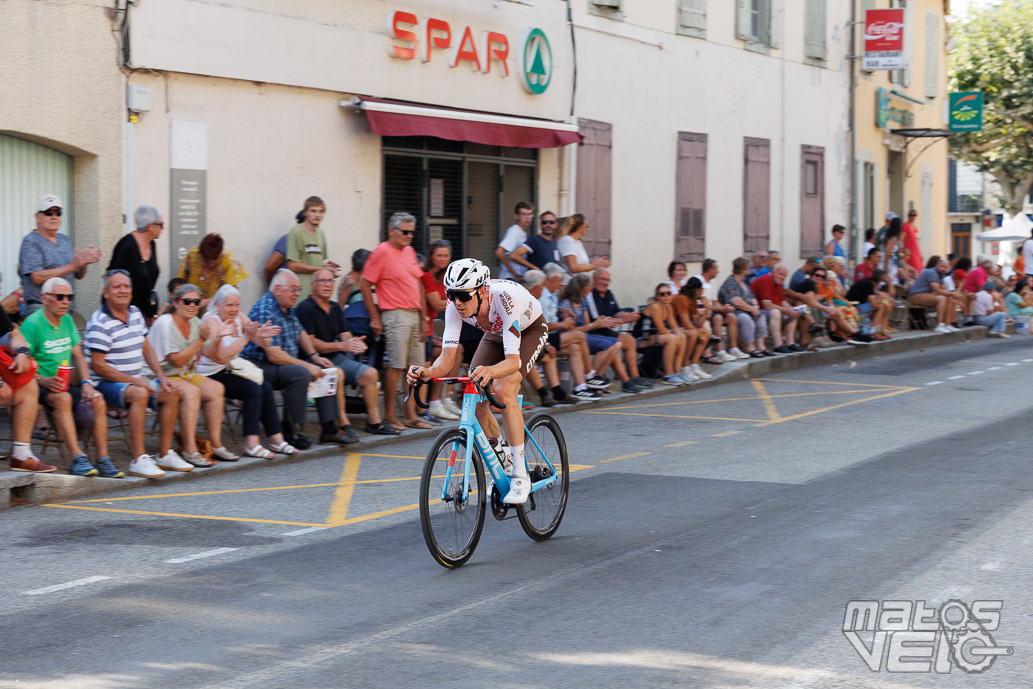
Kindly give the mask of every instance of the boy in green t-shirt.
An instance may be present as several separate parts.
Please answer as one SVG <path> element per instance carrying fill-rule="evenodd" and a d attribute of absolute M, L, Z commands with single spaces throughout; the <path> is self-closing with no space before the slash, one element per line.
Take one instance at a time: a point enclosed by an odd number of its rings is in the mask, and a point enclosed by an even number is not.
<path fill-rule="evenodd" d="M 299 224 L 292 228 L 287 235 L 287 268 L 296 273 L 300 281 L 301 291 L 299 301 L 308 297 L 311 293 L 310 284 L 311 274 L 321 268 L 329 268 L 338 276 L 340 266 L 327 258 L 328 251 L 324 234 L 320 228 L 325 212 L 325 205 L 319 197 L 311 196 L 305 201 L 304 208 L 296 216 Z"/>

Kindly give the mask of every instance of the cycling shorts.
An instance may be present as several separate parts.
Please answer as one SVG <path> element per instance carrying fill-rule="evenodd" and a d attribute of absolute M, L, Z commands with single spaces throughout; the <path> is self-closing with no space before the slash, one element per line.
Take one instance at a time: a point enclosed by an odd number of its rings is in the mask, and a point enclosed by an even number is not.
<path fill-rule="evenodd" d="M 549 332 L 544 316 L 540 316 L 521 332 L 520 345 L 520 373 L 524 378 L 534 365 L 538 357 L 543 350 L 548 341 Z M 470 364 L 471 371 L 479 366 L 496 364 L 502 362 L 505 358 L 502 335 L 493 333 L 485 333 L 478 346 Z"/>

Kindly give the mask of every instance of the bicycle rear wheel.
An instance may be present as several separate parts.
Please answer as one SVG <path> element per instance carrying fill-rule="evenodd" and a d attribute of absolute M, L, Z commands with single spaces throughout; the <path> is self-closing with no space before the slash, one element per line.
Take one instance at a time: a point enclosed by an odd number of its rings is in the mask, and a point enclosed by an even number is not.
<path fill-rule="evenodd" d="M 421 526 L 426 543 L 434 559 L 444 567 L 453 568 L 463 565 L 474 552 L 483 528 L 487 498 L 483 467 L 475 447 L 471 456 L 466 455 L 466 431 L 455 429 L 440 434 L 425 461 L 421 478 L 419 502 Z M 464 496 L 463 491 L 466 462 L 474 462 L 470 469 L 470 483 L 468 492 Z M 451 474 L 446 481 L 450 461 L 452 465 Z"/>
<path fill-rule="evenodd" d="M 533 484 L 557 474 L 556 480 L 546 487 L 533 491 L 530 495 L 527 503 L 519 507 L 517 514 L 521 525 L 527 535 L 538 542 L 551 537 L 557 530 L 563 517 L 567 500 L 569 483 L 569 468 L 567 451 L 564 437 L 558 423 L 547 413 L 538 413 L 526 423 L 527 435 L 524 448 L 527 467 Z"/>

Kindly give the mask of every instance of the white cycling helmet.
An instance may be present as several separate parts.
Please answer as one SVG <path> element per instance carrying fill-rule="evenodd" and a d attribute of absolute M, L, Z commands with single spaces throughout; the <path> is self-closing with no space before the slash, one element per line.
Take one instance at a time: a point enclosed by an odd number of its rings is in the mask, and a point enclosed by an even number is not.
<path fill-rule="evenodd" d="M 490 269 L 479 260 L 470 258 L 464 258 L 452 262 L 446 269 L 443 282 L 445 289 L 470 291 L 478 288 L 485 284 L 490 277 Z"/>

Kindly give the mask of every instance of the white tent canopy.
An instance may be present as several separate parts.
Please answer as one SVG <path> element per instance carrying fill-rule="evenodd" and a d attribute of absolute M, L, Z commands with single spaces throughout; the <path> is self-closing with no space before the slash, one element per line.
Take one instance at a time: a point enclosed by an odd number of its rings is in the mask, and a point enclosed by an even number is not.
<path fill-rule="evenodd" d="M 982 241 L 1023 241 L 1031 236 L 1031 229 L 1033 229 L 1033 222 L 1024 213 L 1019 212 L 1000 227 L 990 231 L 979 233 L 976 235 L 976 239 Z"/>

